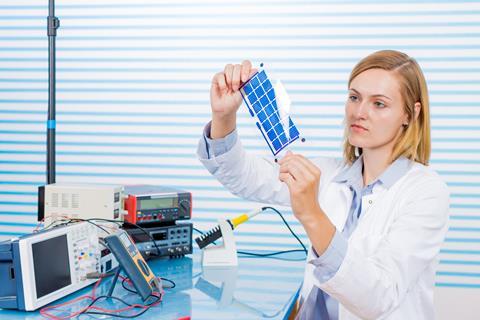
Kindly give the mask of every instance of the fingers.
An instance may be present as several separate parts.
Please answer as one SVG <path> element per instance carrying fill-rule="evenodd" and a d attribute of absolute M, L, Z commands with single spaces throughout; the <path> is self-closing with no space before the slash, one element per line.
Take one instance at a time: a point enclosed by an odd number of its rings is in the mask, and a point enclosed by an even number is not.
<path fill-rule="evenodd" d="M 288 173 L 280 173 L 279 176 L 279 180 L 286 183 L 289 188 L 291 188 L 294 182 L 294 178 Z"/>
<path fill-rule="evenodd" d="M 258 71 L 254 68 L 252 68 L 252 64 L 249 60 L 245 60 L 240 64 L 227 64 L 224 69 L 223 74 L 225 83 L 227 90 L 235 92 L 238 91 L 242 84 L 249 80 L 251 76 L 252 76 Z"/>
<path fill-rule="evenodd" d="M 292 176 L 295 181 L 304 181 L 314 179 L 314 175 L 309 171 L 305 165 L 301 162 L 295 160 L 289 162 L 285 164 L 280 167 L 280 173 L 288 173 Z"/>
<path fill-rule="evenodd" d="M 317 166 L 316 166 L 309 160 L 302 155 L 296 155 L 299 162 L 301 162 L 311 174 L 315 176 L 320 175 L 320 171 Z"/>
<path fill-rule="evenodd" d="M 319 180 L 321 173 L 318 167 L 316 166 L 309 160 L 302 155 L 292 153 L 288 151 L 284 158 L 279 161 L 281 173 L 291 173 L 295 180 L 309 178 L 309 179 L 314 178 Z"/>
<path fill-rule="evenodd" d="M 241 79 L 242 83 L 245 83 L 251 76 L 252 69 L 252 65 L 250 61 L 248 60 L 244 60 L 242 63 L 242 70 Z"/>
<path fill-rule="evenodd" d="M 278 161 L 278 162 L 280 165 L 284 163 L 289 161 L 292 157 L 294 154 L 289 149 L 286 153 L 286 154 L 283 158 Z"/>
<path fill-rule="evenodd" d="M 228 89 L 226 83 L 225 74 L 222 72 L 216 73 L 212 80 L 212 88 L 216 88 L 219 92 L 226 92 Z"/>
<path fill-rule="evenodd" d="M 232 64 L 227 64 L 225 67 L 224 71 L 226 82 L 226 83 L 228 90 L 232 90 L 232 82 L 234 67 Z"/>
<path fill-rule="evenodd" d="M 240 87 L 241 81 L 241 77 L 242 65 L 238 64 L 237 63 L 234 67 L 233 71 L 232 80 L 232 86 L 231 86 L 233 91 L 238 91 Z"/>
<path fill-rule="evenodd" d="M 286 155 L 281 159 L 278 161 L 279 165 L 285 164 L 291 161 L 299 161 L 303 163 L 308 169 L 312 174 L 317 174 L 315 173 L 319 172 L 319 168 L 308 159 L 302 155 L 300 154 L 294 154 L 290 151 L 287 151 Z"/>

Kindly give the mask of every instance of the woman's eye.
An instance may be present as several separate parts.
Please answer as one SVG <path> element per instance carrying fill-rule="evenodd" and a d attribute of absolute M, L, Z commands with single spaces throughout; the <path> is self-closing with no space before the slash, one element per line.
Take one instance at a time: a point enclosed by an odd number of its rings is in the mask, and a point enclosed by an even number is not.
<path fill-rule="evenodd" d="M 354 102 L 358 100 L 358 97 L 354 95 L 350 95 L 349 98 L 350 101 Z"/>
<path fill-rule="evenodd" d="M 375 102 L 375 105 L 380 108 L 384 108 L 385 106 L 386 105 L 382 102 L 380 101 L 376 101 L 378 102 Z"/>

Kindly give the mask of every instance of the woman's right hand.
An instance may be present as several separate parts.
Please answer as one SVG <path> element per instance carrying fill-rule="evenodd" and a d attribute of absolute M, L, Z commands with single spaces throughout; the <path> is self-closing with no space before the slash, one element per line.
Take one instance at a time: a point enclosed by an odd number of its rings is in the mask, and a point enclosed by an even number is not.
<path fill-rule="evenodd" d="M 215 139 L 224 137 L 234 130 L 236 125 L 236 113 L 242 102 L 242 98 L 239 90 L 242 84 L 246 82 L 250 77 L 254 75 L 257 70 L 253 69 L 250 61 L 246 60 L 239 64 L 234 65 L 230 64 L 226 65 L 224 71 L 218 73 L 213 77 L 211 86 L 210 95 L 212 114 L 211 138 Z"/>

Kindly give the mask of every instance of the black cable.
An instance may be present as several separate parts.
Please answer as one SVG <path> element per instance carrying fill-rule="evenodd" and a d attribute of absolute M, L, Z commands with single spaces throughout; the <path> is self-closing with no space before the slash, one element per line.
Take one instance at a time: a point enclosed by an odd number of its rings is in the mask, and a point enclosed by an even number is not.
<path fill-rule="evenodd" d="M 155 239 L 153 237 L 147 230 L 140 226 L 134 223 L 132 223 L 124 221 L 124 224 L 130 225 L 135 227 L 139 229 L 147 235 L 153 243 L 157 251 L 157 253 L 152 255 L 160 256 L 161 251 L 157 244 Z"/>
<path fill-rule="evenodd" d="M 107 234 L 111 234 L 108 231 L 99 225 L 89 220 L 98 220 L 96 219 L 85 219 L 77 218 L 73 218 L 71 219 L 67 219 L 57 220 L 49 224 L 48 226 L 43 228 L 43 230 L 45 230 L 53 226 L 53 228 L 55 228 L 68 225 L 75 222 L 87 222 L 95 226 L 103 231 Z M 63 223 L 59 224 L 55 224 L 56 222 L 60 222 L 58 221 L 64 221 Z"/>
<path fill-rule="evenodd" d="M 130 280 L 127 278 L 123 278 L 121 284 L 124 289 L 132 293 L 137 294 L 137 291 L 133 289 L 127 287 L 125 283 Z M 176 283 L 174 281 L 167 278 L 160 277 L 160 279 L 163 281 L 161 282 L 165 281 L 171 284 L 173 286 L 168 287 L 164 287 L 162 284 L 162 288 L 167 289 L 172 289 L 176 287 Z"/>
<path fill-rule="evenodd" d="M 89 220 L 92 220 L 90 219 L 74 219 L 77 220 L 85 221 L 93 225 L 102 230 L 107 234 L 109 234 L 111 233 L 99 225 Z"/>
<path fill-rule="evenodd" d="M 123 221 L 123 225 L 124 224 L 126 224 L 132 226 L 139 229 L 148 236 L 153 243 L 157 252 L 158 253 L 151 253 L 151 255 L 159 256 L 161 251 L 152 235 L 145 229 L 142 227 L 134 223 L 126 222 L 128 221 Z M 122 224 L 122 222 L 120 221 L 106 219 L 100 218 L 93 218 L 87 220 L 95 220 L 111 222 L 119 224 L 119 225 Z"/>
<path fill-rule="evenodd" d="M 122 223 L 122 221 L 113 220 L 109 219 L 99 218 L 88 218 L 90 219 L 85 219 L 89 221 L 95 220 L 93 221 L 102 221 L 114 223 L 120 226 Z"/>
<path fill-rule="evenodd" d="M 172 280 L 165 278 L 161 277 L 159 278 L 163 281 L 161 282 L 165 281 L 172 284 L 172 286 L 170 287 L 163 287 L 166 289 L 172 289 L 176 287 L 176 283 Z"/>
<path fill-rule="evenodd" d="M 204 232 L 194 227 L 192 227 L 194 231 L 196 231 L 198 233 L 202 234 L 203 236 Z"/>
<path fill-rule="evenodd" d="M 167 289 L 172 289 L 176 287 L 177 285 L 175 282 L 175 281 L 165 278 L 160 277 L 161 280 L 169 283 L 173 285 L 170 287 L 164 287 L 162 284 L 162 288 Z M 122 287 L 129 292 L 133 293 L 137 293 L 137 291 L 127 287 L 128 286 L 124 283 L 129 283 L 126 281 L 130 280 L 127 278 L 123 278 L 122 283 Z"/>
<path fill-rule="evenodd" d="M 138 293 L 137 291 L 129 288 L 125 285 L 125 282 L 129 281 L 128 280 L 128 278 L 123 278 L 121 284 L 123 288 L 129 292 L 136 294 Z"/>
<path fill-rule="evenodd" d="M 146 308 L 136 314 L 128 316 L 115 313 L 103 312 L 92 311 L 88 311 L 90 307 L 92 307 L 95 303 L 101 299 L 106 299 L 110 298 L 119 301 L 124 304 L 131 307 L 132 305 L 118 297 L 110 296 L 102 295 L 104 296 L 99 296 L 94 299 L 80 314 L 91 314 L 104 315 L 121 318 L 135 318 L 143 314 L 148 311 L 151 307 L 162 299 L 162 298 L 161 294 L 160 296 L 150 295 L 150 297 L 152 297 L 156 298 L 156 300 L 150 303 L 144 305 L 148 308 Z M 140 307 L 134 306 L 134 308 L 138 308 Z"/>
<path fill-rule="evenodd" d="M 56 220 L 52 222 L 47 226 L 43 226 L 45 227 L 39 231 L 41 231 L 46 230 L 50 228 L 55 228 L 63 226 L 68 225 L 71 220 L 69 219 L 62 219 L 60 220 Z M 57 224 L 55 223 L 62 221 L 63 221 L 63 223 Z"/>
<path fill-rule="evenodd" d="M 306 252 L 302 249 L 294 249 L 290 250 L 286 250 L 269 253 L 257 253 L 242 251 L 237 251 L 237 253 L 247 255 L 262 257 L 268 257 L 282 254 L 294 252 Z"/>
<path fill-rule="evenodd" d="M 297 240 L 303 248 L 304 251 L 307 255 L 308 251 L 307 248 L 305 246 L 298 236 L 296 235 L 287 222 L 281 213 L 276 209 L 272 207 L 268 206 L 264 207 L 262 207 L 263 212 L 264 211 L 267 209 L 268 209 L 272 210 L 278 214 L 291 233 Z"/>
<path fill-rule="evenodd" d="M 264 211 L 268 209 L 270 209 L 277 213 L 287 227 L 290 232 L 300 244 L 301 245 L 303 249 L 296 249 L 279 251 L 268 253 L 256 253 L 244 251 L 237 251 L 238 254 L 251 255 L 251 256 L 262 257 L 269 257 L 287 253 L 296 252 L 303 252 L 308 255 L 308 251 L 306 247 L 298 236 L 297 236 L 283 216 L 278 210 L 272 207 L 268 206 L 264 207 L 262 207 L 262 211 Z M 193 230 L 203 235 L 205 233 L 204 232 L 194 227 L 193 226 Z"/>

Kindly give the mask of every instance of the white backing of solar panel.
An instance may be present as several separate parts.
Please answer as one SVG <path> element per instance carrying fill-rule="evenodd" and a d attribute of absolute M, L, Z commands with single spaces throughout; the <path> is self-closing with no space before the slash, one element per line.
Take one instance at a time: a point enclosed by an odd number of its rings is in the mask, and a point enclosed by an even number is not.
<path fill-rule="evenodd" d="M 425 72 L 430 89 L 432 122 L 432 165 L 444 178 L 451 190 L 451 226 L 441 256 L 437 285 L 480 288 L 479 261 L 480 111 L 478 100 L 480 80 L 480 1 L 397 1 L 386 3 L 378 1 L 203 1 L 77 1 L 57 1 L 57 14 L 61 20 L 58 39 L 57 180 L 99 183 L 145 183 L 170 185 L 190 190 L 194 193 L 194 219 L 200 229 L 209 229 L 218 217 L 234 215 L 255 206 L 230 195 L 200 166 L 194 155 L 197 140 L 209 118 L 209 89 L 211 77 L 225 64 L 250 59 L 256 64 L 265 62 L 273 73 L 281 77 L 291 97 L 294 121 L 308 141 L 293 149 L 308 156 L 341 156 L 342 121 L 348 75 L 358 59 L 378 49 L 388 48 L 401 50 L 417 58 Z M 45 139 L 47 96 L 47 47 L 46 28 L 47 2 L 24 0 L 0 5 L 0 188 L 0 233 L 5 237 L 31 231 L 35 225 L 36 203 L 36 186 L 45 182 Z M 239 247 L 274 249 L 298 247 L 275 215 L 266 213 L 241 227 L 237 234 Z M 239 133 L 249 152 L 266 155 L 270 153 L 243 106 L 239 116 Z M 302 233 L 301 228 L 286 208 L 282 208 L 295 230 Z"/>

